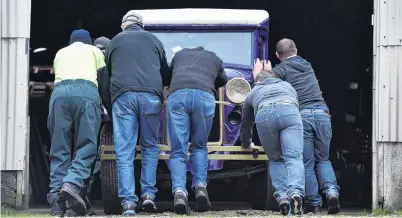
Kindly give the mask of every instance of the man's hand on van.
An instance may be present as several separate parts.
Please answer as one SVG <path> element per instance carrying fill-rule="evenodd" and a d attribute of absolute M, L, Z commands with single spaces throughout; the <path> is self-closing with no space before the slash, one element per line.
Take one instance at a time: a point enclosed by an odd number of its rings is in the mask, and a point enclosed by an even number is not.
<path fill-rule="evenodd" d="M 253 75 L 256 75 L 264 69 L 263 62 L 261 61 L 257 58 L 254 62 Z"/>
<path fill-rule="evenodd" d="M 272 65 L 270 61 L 268 60 L 264 60 L 264 70 L 267 71 L 272 71 Z"/>
<path fill-rule="evenodd" d="M 249 148 L 249 149 L 254 150 L 258 150 L 258 152 L 261 148 L 259 146 L 255 146 L 255 144 L 254 143 L 250 143 Z"/>

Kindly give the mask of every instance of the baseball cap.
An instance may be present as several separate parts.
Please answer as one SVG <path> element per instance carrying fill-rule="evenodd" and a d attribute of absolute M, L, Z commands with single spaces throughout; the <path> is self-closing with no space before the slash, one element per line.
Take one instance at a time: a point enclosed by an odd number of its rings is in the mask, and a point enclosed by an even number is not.
<path fill-rule="evenodd" d="M 70 43 L 68 44 L 71 44 L 75 42 L 80 42 L 91 45 L 92 43 L 91 37 L 89 32 L 86 30 L 82 29 L 78 29 L 73 31 L 70 36 Z"/>
<path fill-rule="evenodd" d="M 142 28 L 143 26 L 143 20 L 141 15 L 134 10 L 131 10 L 127 12 L 124 16 L 122 20 L 122 24 L 123 23 L 127 21 L 130 21 L 135 23 L 141 26 Z"/>
<path fill-rule="evenodd" d="M 94 42 L 93 44 L 94 46 L 99 48 L 101 50 L 106 50 L 107 47 L 110 42 L 110 39 L 107 38 L 102 36 L 102 37 L 97 38 Z"/>

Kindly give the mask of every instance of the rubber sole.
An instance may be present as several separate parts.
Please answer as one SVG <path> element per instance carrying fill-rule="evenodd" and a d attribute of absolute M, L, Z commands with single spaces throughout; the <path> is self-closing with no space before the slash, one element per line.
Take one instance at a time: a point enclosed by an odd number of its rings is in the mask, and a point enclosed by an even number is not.
<path fill-rule="evenodd" d="M 335 197 L 333 197 L 329 199 L 328 206 L 328 214 L 336 214 L 340 212 L 339 198 Z"/>
<path fill-rule="evenodd" d="M 196 199 L 196 210 L 199 212 L 203 212 L 210 211 L 211 209 L 211 204 L 209 200 L 206 196 L 198 196 Z"/>
<path fill-rule="evenodd" d="M 84 200 L 80 197 L 81 196 L 68 188 L 63 188 L 60 192 L 60 200 L 63 201 L 68 201 L 69 204 L 71 209 L 76 213 L 81 215 L 81 214 L 85 215 L 87 213 L 87 209 Z"/>
<path fill-rule="evenodd" d="M 289 202 L 283 202 L 285 203 L 281 203 L 279 206 L 280 211 L 281 215 L 285 216 L 289 214 L 289 206 L 290 208 Z"/>
<path fill-rule="evenodd" d="M 174 210 L 176 214 L 183 215 L 188 214 L 188 209 L 187 205 L 179 203 L 179 204 L 174 205 Z"/>
<path fill-rule="evenodd" d="M 152 202 L 148 202 L 144 201 L 142 207 L 142 211 L 146 213 L 156 213 L 157 211 L 157 209 L 154 203 Z"/>
<path fill-rule="evenodd" d="M 135 216 L 136 214 L 134 210 L 127 210 L 122 212 L 124 213 L 121 215 L 126 216 Z"/>
<path fill-rule="evenodd" d="M 290 203 L 291 207 L 290 211 L 291 209 L 291 214 L 296 215 L 302 215 L 302 198 L 299 196 L 295 196 L 291 197 L 291 201 Z"/>

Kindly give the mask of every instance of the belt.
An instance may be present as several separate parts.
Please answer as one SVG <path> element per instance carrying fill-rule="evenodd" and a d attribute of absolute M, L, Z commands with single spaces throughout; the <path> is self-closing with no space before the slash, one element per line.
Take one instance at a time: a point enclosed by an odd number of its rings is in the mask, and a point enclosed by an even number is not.
<path fill-rule="evenodd" d="M 304 109 L 302 110 L 301 109 L 301 113 L 303 111 L 306 111 L 314 113 L 315 112 L 320 113 L 324 113 L 328 115 L 330 115 L 328 110 L 324 109 Z"/>
<path fill-rule="evenodd" d="M 281 101 L 277 102 L 277 104 L 296 104 L 292 101 L 286 100 Z"/>

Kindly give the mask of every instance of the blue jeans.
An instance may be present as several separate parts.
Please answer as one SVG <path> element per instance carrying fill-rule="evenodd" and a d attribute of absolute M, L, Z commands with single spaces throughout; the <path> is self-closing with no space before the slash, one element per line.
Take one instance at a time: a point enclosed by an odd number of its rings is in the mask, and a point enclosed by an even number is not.
<path fill-rule="evenodd" d="M 274 196 L 278 202 L 283 199 L 288 199 L 294 195 L 304 196 L 305 188 L 304 168 L 302 156 L 303 148 L 303 129 L 301 117 L 298 109 L 296 105 L 287 103 L 282 103 L 278 102 L 269 106 L 265 106 L 259 111 L 257 113 L 255 121 L 261 143 L 270 160 L 269 168 L 273 186 L 275 190 Z"/>
<path fill-rule="evenodd" d="M 49 105 L 48 126 L 51 140 L 50 155 L 50 193 L 56 193 L 60 191 L 62 184 L 66 182 L 74 184 L 80 188 L 84 188 L 84 181 L 89 178 L 92 166 L 95 161 L 99 131 L 101 124 L 101 119 L 100 110 L 101 102 L 96 85 L 90 81 L 77 79 L 79 80 L 65 80 L 57 83 L 51 97 Z M 73 140 L 75 145 L 76 155 L 72 161 L 71 157 L 73 153 L 72 144 Z M 72 135 L 72 128 L 74 131 Z"/>
<path fill-rule="evenodd" d="M 112 106 L 114 139 L 118 176 L 118 193 L 119 197 L 123 198 L 122 204 L 129 203 L 135 203 L 139 200 L 135 194 L 134 164 L 135 152 L 135 146 L 137 142 L 138 130 L 140 130 L 140 141 L 142 156 L 141 185 L 141 190 L 142 196 L 147 195 L 154 197 L 157 190 L 155 187 L 156 181 L 156 173 L 158 161 L 158 155 L 159 149 L 157 144 L 157 140 L 160 124 L 161 98 L 155 94 L 144 92 L 126 92 L 117 98 Z"/>
<path fill-rule="evenodd" d="M 173 193 L 179 189 L 187 194 L 186 185 L 186 166 L 188 154 L 188 149 L 189 137 L 191 133 L 190 155 L 191 167 L 191 172 L 193 176 L 192 187 L 199 185 L 206 187 L 207 183 L 207 170 L 208 166 L 207 147 L 208 138 L 211 128 L 215 112 L 215 99 L 213 95 L 205 91 L 194 89 L 180 89 L 169 95 L 167 108 L 168 112 L 168 131 L 171 149 L 170 158 L 171 167 L 172 189 Z"/>
<path fill-rule="evenodd" d="M 329 157 L 330 143 L 332 135 L 331 122 L 330 115 L 323 109 L 302 109 L 301 113 L 304 129 L 304 147 L 303 156 L 305 169 L 306 187 L 306 207 L 317 206 L 322 206 L 322 199 L 318 192 L 318 183 L 326 196 L 331 195 L 339 196 L 339 188 L 337 185 L 336 179 Z"/>

